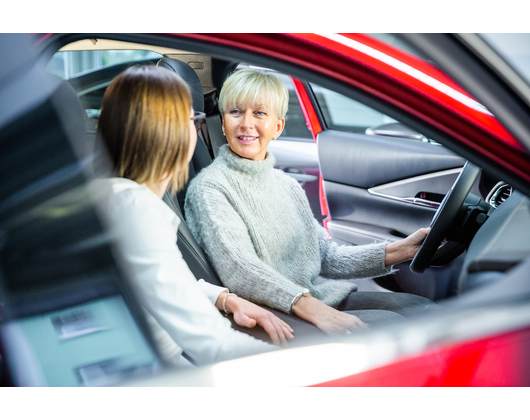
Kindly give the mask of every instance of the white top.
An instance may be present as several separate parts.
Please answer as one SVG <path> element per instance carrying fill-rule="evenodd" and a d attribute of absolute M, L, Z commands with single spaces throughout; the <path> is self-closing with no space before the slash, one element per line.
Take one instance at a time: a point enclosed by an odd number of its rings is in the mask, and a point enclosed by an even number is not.
<path fill-rule="evenodd" d="M 145 186 L 124 178 L 111 178 L 93 181 L 92 188 L 101 201 L 102 209 L 113 236 L 119 246 L 120 255 L 126 263 L 125 268 L 143 306 L 154 319 L 149 320 L 153 328 L 153 335 L 161 351 L 178 357 L 178 351 L 167 342 L 167 333 L 197 365 L 201 365 L 272 350 L 274 346 L 233 329 L 229 320 L 222 316 L 214 305 L 220 293 L 228 289 L 209 284 L 203 280 L 197 281 L 184 260 L 176 244 L 180 219 L 155 193 Z"/>

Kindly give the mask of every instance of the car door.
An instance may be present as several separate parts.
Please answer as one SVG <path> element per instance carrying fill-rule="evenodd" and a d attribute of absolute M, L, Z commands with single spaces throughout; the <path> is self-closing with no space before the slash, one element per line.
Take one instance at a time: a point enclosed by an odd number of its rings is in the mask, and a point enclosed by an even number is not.
<path fill-rule="evenodd" d="M 465 162 L 464 158 L 391 118 L 352 99 L 314 84 L 302 83 L 321 128 L 317 138 L 319 163 L 322 179 L 322 187 L 329 217 L 325 224 L 333 241 L 343 245 L 359 245 L 385 241 L 395 241 L 403 238 L 423 227 L 428 227 L 438 207 L 458 176 Z M 455 294 L 454 275 L 460 266 L 461 258 L 442 269 L 429 269 L 425 275 L 428 281 L 421 281 L 408 270 L 408 263 L 398 264 L 399 272 L 394 278 L 379 279 L 377 283 L 395 291 L 405 291 L 436 299 Z M 483 196 L 477 182 L 472 193 Z"/>
<path fill-rule="evenodd" d="M 391 119 L 386 116 L 339 94 L 315 85 L 311 85 L 313 96 L 321 112 L 325 129 L 318 136 L 319 161 L 322 172 L 323 184 L 331 219 L 328 228 L 332 237 L 357 245 L 382 240 L 396 240 L 407 236 L 419 228 L 428 226 L 438 206 L 458 175 L 465 160 L 442 146 L 398 132 L 387 134 L 377 128 Z"/>

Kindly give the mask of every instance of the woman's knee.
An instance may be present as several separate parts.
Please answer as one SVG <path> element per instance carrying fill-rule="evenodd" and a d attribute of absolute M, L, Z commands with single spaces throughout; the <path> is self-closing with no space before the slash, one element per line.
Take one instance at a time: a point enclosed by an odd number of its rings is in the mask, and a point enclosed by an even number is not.
<path fill-rule="evenodd" d="M 381 324 L 401 321 L 405 319 L 403 316 L 395 312 L 384 310 L 361 310 L 357 311 L 345 311 L 348 313 L 356 316 L 361 319 L 365 323 L 371 325 L 377 324 Z"/>
<path fill-rule="evenodd" d="M 353 292 L 336 308 L 343 311 L 358 310 L 382 310 L 394 312 L 407 317 L 420 314 L 425 314 L 432 311 L 437 311 L 444 310 L 443 307 L 433 302 L 429 299 L 421 296 L 405 293 L 369 292 Z"/>

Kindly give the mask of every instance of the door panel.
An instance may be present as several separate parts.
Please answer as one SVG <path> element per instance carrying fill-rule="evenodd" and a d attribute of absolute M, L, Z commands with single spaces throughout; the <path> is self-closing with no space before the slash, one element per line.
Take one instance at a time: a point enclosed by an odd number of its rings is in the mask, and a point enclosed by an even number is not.
<path fill-rule="evenodd" d="M 451 186 L 451 181 L 457 174 L 465 160 L 441 146 L 405 139 L 340 132 L 331 130 L 320 132 L 318 139 L 319 159 L 331 220 L 365 225 L 364 231 L 368 231 L 370 225 L 374 226 L 372 237 L 378 237 L 381 228 L 392 232 L 396 237 L 404 237 L 422 227 L 429 226 L 438 204 L 429 201 L 440 201 Z M 333 227 L 337 235 L 337 226 Z M 383 234 L 381 240 L 387 239 Z"/>
<path fill-rule="evenodd" d="M 433 172 L 460 167 L 464 165 L 465 159 L 454 154 L 441 146 L 407 139 L 341 132 L 332 130 L 325 130 L 318 135 L 318 147 L 320 166 L 324 180 L 367 188 Z"/>
<path fill-rule="evenodd" d="M 325 130 L 318 135 L 318 147 L 320 167 L 331 220 L 327 225 L 332 239 L 339 244 L 352 244 L 359 245 L 383 241 L 395 241 L 407 236 L 420 228 L 429 226 L 439 203 L 450 188 L 466 160 L 441 146 L 414 140 Z M 428 269 L 421 277 L 410 273 L 408 263 L 398 264 L 399 272 L 394 276 L 376 280 L 379 284 L 392 290 L 417 294 L 436 300 L 456 292 L 456 274 L 461 263 L 461 257 L 442 269 Z"/>
<path fill-rule="evenodd" d="M 388 184 L 384 184 L 368 189 L 370 194 L 392 199 L 421 206 L 429 207 L 437 209 L 441 201 L 445 195 L 451 188 L 461 172 L 462 167 L 438 172 L 435 172 L 394 182 Z M 478 177 L 470 192 L 483 198 L 479 187 L 480 177 Z"/>
<path fill-rule="evenodd" d="M 324 188 L 330 213 L 331 221 L 327 224 L 337 221 L 349 222 L 353 224 L 365 224 L 367 230 L 369 226 L 374 226 L 374 238 L 378 237 L 379 228 L 384 228 L 393 232 L 394 236 L 403 238 L 421 227 L 429 226 L 436 209 L 372 195 L 365 189 L 328 181 L 324 181 Z M 380 240 L 386 240 L 383 236 Z"/>

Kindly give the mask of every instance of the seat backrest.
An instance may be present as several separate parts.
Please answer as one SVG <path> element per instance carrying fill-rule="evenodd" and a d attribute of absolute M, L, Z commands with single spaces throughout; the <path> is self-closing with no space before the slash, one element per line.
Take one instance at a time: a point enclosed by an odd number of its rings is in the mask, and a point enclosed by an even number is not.
<path fill-rule="evenodd" d="M 198 76 L 192 68 L 185 62 L 173 58 L 165 57 L 158 61 L 157 66 L 166 68 L 178 74 L 188 85 L 190 89 L 193 103 L 194 110 L 204 112 L 204 99 L 202 86 Z M 210 164 L 212 160 L 202 139 L 198 139 L 197 145 L 192 158 L 189 164 L 189 183 L 200 170 Z M 174 202 L 178 205 L 180 212 L 180 216 L 184 216 L 184 203 L 187 190 L 187 184 L 177 193 L 176 197 L 172 197 Z"/>
<path fill-rule="evenodd" d="M 181 220 L 177 234 L 177 245 L 182 254 L 183 257 L 191 271 L 197 279 L 203 279 L 208 282 L 219 286 L 223 286 L 215 271 L 204 254 L 204 252 L 193 236 L 186 223 L 178 205 L 174 201 L 169 192 L 166 192 L 163 198 L 164 202 L 174 211 Z"/>
<path fill-rule="evenodd" d="M 157 62 L 157 66 L 163 67 L 176 73 L 187 83 L 190 89 L 193 103 L 193 107 L 195 111 L 204 112 L 204 99 L 202 86 L 199 78 L 195 71 L 186 63 L 174 58 L 164 57 Z"/>

